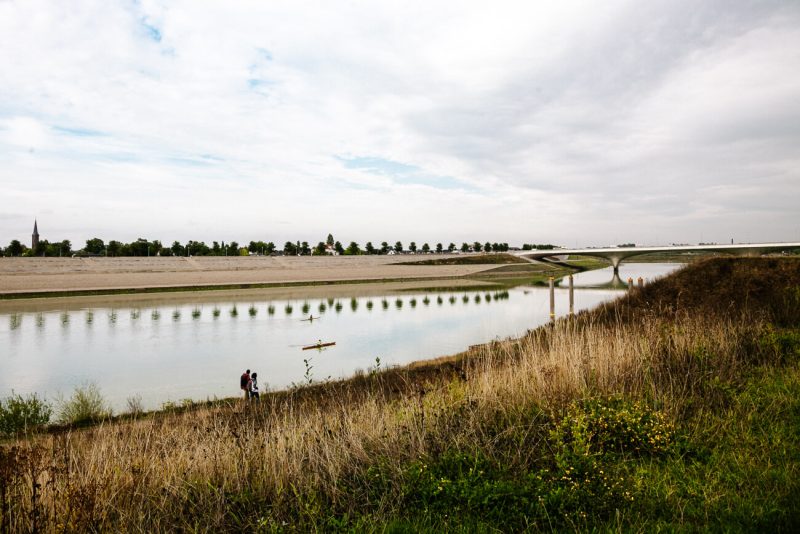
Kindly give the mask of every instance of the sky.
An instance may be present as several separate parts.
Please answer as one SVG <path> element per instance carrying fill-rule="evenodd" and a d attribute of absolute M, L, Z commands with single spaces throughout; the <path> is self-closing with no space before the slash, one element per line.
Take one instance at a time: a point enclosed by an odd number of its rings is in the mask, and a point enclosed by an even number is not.
<path fill-rule="evenodd" d="M 0 244 L 29 240 L 35 218 L 42 238 L 82 245 L 87 238 L 228 241 L 321 241 L 330 233 L 343 242 L 463 242 L 553 243 L 569 246 L 719 242 L 800 241 L 800 1 L 538 1 L 226 1 L 0 0 Z"/>

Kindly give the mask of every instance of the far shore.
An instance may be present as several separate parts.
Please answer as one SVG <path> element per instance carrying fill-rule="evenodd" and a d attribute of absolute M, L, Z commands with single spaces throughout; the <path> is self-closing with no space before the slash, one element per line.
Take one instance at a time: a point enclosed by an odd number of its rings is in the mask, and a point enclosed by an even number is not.
<path fill-rule="evenodd" d="M 407 262 L 415 257 L 404 256 L 277 257 L 238 257 L 62 258 L 1 258 L 0 263 L 0 299 L 11 300 L 46 297 L 52 298 L 82 296 L 86 298 L 99 295 L 125 294 L 125 298 L 161 299 L 164 292 L 182 292 L 211 290 L 233 292 L 240 290 L 268 292 L 273 298 L 290 298 L 313 295 L 321 291 L 328 295 L 334 287 L 346 284 L 364 286 L 359 291 L 391 291 L 395 283 L 414 281 L 416 287 L 471 285 L 477 283 L 461 278 L 499 267 L 496 263 L 457 265 L 415 265 Z M 353 295 L 353 287 L 341 290 Z M 438 254 L 437 258 L 458 257 Z M 542 265 L 543 272 L 550 268 Z"/>

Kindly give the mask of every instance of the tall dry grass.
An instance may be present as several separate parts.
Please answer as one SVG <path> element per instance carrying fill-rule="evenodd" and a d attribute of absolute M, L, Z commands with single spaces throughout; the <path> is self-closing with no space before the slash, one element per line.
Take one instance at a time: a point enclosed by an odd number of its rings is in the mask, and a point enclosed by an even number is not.
<path fill-rule="evenodd" d="M 271 517 L 290 522 L 303 510 L 303 498 L 321 496 L 336 509 L 353 512 L 367 508 L 389 514 L 394 504 L 390 490 L 379 502 L 364 502 L 356 493 L 343 493 L 341 480 L 362 481 L 377 459 L 399 470 L 409 461 L 447 449 L 492 451 L 503 439 L 492 431 L 491 421 L 506 420 L 529 426 L 534 439 L 540 433 L 532 406 L 544 413 L 557 413 L 572 399 L 621 393 L 641 397 L 676 415 L 685 407 L 684 401 L 713 376 L 734 377 L 752 358 L 748 340 L 760 338 L 762 323 L 684 318 L 678 322 L 651 320 L 638 324 L 597 325 L 566 320 L 519 340 L 494 343 L 481 348 L 465 367 L 464 377 L 420 384 L 401 395 L 386 394 L 379 386 L 364 394 L 365 383 L 382 381 L 380 374 L 349 391 L 346 387 L 313 400 L 299 392 L 244 406 L 237 403 L 214 409 L 202 409 L 121 424 L 105 424 L 90 429 L 25 441 L 3 451 L 3 481 L 8 487 L 10 508 L 2 515 L 12 531 L 25 531 L 34 519 L 42 528 L 100 529 L 115 525 L 134 530 L 169 529 L 193 519 L 213 530 L 226 527 L 236 495 L 257 495 L 260 502 L 268 503 Z M 536 448 L 519 451 L 521 463 L 537 453 Z M 41 485 L 34 496 L 33 479 Z"/>

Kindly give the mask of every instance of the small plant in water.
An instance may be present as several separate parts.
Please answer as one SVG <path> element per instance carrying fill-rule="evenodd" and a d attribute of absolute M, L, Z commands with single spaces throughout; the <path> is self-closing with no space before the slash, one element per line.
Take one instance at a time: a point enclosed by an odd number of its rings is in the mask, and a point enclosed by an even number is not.
<path fill-rule="evenodd" d="M 320 313 L 324 313 L 326 311 L 327 307 L 325 303 L 324 302 L 320 302 L 318 309 L 318 310 Z"/>
<path fill-rule="evenodd" d="M 267 311 L 268 315 L 274 315 L 275 311 L 275 309 L 274 305 L 270 304 L 269 306 L 268 304 Z"/>
<path fill-rule="evenodd" d="M 61 314 L 60 318 L 62 326 L 67 326 L 69 323 L 70 318 L 68 313 L 65 312 Z"/>
<path fill-rule="evenodd" d="M 87 311 L 86 314 L 85 319 L 86 317 L 86 323 L 90 325 L 93 323 L 94 314 L 90 311 Z"/>
<path fill-rule="evenodd" d="M 181 313 L 180 310 L 177 309 L 173 311 L 172 317 L 174 321 L 179 321 L 181 317 Z"/>
<path fill-rule="evenodd" d="M 151 313 L 151 319 L 154 320 L 158 320 L 160 317 L 160 313 L 157 309 L 153 309 Z"/>
<path fill-rule="evenodd" d="M 477 294 L 474 297 L 475 304 L 476 303 L 480 303 L 481 301 L 481 295 Z"/>
<path fill-rule="evenodd" d="M 111 310 L 111 311 L 108 316 L 109 322 L 111 324 L 115 324 L 117 320 L 117 313 L 115 310 Z"/>
<path fill-rule="evenodd" d="M 430 303 L 430 299 L 426 296 L 425 296 L 422 301 L 425 306 L 428 306 Z"/>
<path fill-rule="evenodd" d="M 370 300 L 369 299 L 366 303 L 366 307 L 368 310 L 372 310 L 373 308 L 373 302 Z"/>
<path fill-rule="evenodd" d="M 382 306 L 384 310 L 388 309 L 389 305 L 389 304 L 388 300 L 384 299 L 382 301 Z"/>
<path fill-rule="evenodd" d="M 285 308 L 285 311 L 286 315 L 291 315 L 293 311 L 293 306 L 292 308 L 291 304 L 287 304 Z"/>
<path fill-rule="evenodd" d="M 332 307 L 334 303 L 334 299 L 332 298 L 328 298 L 327 301 L 329 307 Z"/>
<path fill-rule="evenodd" d="M 467 303 L 469 302 L 469 296 L 465 294 L 462 298 L 462 302 L 466 304 Z"/>
<path fill-rule="evenodd" d="M 191 314 L 193 319 L 199 319 L 201 316 L 201 310 L 197 308 L 194 308 Z"/>
<path fill-rule="evenodd" d="M 416 307 L 417 303 L 417 300 L 415 298 L 411 298 L 409 304 L 410 302 L 411 307 Z"/>
<path fill-rule="evenodd" d="M 358 302 L 356 298 L 351 298 L 350 305 L 352 311 L 356 311 L 358 307 Z"/>
<path fill-rule="evenodd" d="M 301 309 L 303 315 L 307 315 L 310 309 L 310 305 L 308 302 L 304 302 Z"/>
<path fill-rule="evenodd" d="M 45 319 L 43 313 L 38 313 L 36 317 L 36 325 L 39 329 L 40 328 L 44 327 L 45 321 Z"/>
<path fill-rule="evenodd" d="M 337 313 L 341 312 L 342 308 L 343 310 L 343 306 L 340 301 L 336 301 L 335 306 L 334 308 Z"/>
<path fill-rule="evenodd" d="M 212 314 L 215 319 L 219 317 L 221 313 L 221 310 L 217 307 L 215 307 L 212 312 Z"/>
<path fill-rule="evenodd" d="M 257 315 L 257 309 L 255 305 L 253 304 L 252 303 L 248 310 L 249 315 L 252 317 L 256 317 Z"/>
<path fill-rule="evenodd" d="M 456 303 L 456 297 L 454 296 L 450 296 L 449 299 L 450 304 L 453 305 Z"/>
<path fill-rule="evenodd" d="M 134 310 L 131 310 L 130 315 L 131 319 L 134 320 L 138 319 L 140 316 L 140 310 L 136 309 L 132 309 Z"/>
<path fill-rule="evenodd" d="M 486 302 L 490 302 L 492 299 L 492 298 L 491 294 L 488 293 L 484 295 L 484 299 Z"/>
<path fill-rule="evenodd" d="M 235 304 L 233 306 L 230 311 L 230 316 L 233 317 L 237 317 L 238 315 L 238 310 Z"/>
<path fill-rule="evenodd" d="M 305 368 L 304 377 L 304 383 L 310 386 L 313 382 L 313 372 L 312 374 L 313 366 L 311 363 L 312 358 L 308 358 L 303 360 Z"/>

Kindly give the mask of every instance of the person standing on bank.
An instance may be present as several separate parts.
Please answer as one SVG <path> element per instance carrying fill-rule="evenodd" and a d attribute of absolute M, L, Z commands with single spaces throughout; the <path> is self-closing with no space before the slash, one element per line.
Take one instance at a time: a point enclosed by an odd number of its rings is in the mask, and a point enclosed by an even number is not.
<path fill-rule="evenodd" d="M 251 383 L 250 369 L 247 369 L 246 372 L 241 375 L 240 380 L 240 387 L 244 392 L 244 400 L 247 400 L 249 398 L 250 390 L 250 381 Z"/>
<path fill-rule="evenodd" d="M 250 398 L 259 400 L 260 398 L 258 386 L 257 381 L 257 373 L 253 371 L 250 381 Z"/>

